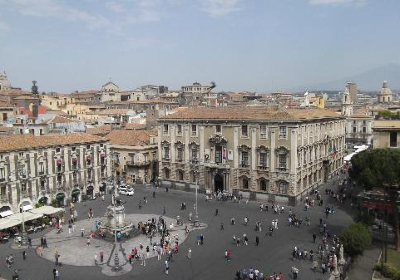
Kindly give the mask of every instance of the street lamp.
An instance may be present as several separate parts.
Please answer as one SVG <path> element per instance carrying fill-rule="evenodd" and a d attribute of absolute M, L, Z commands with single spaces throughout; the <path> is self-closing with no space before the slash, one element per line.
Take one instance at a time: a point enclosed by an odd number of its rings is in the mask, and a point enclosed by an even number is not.
<path fill-rule="evenodd" d="M 21 242 L 23 244 L 25 244 L 25 229 L 24 212 L 24 206 L 22 202 L 22 184 L 21 179 L 23 174 L 24 176 L 24 165 L 21 163 L 19 163 L 18 166 L 18 172 L 20 184 L 20 197 L 21 211 L 22 225 Z"/>
<path fill-rule="evenodd" d="M 196 227 L 199 226 L 198 208 L 198 172 L 196 169 L 194 172 L 196 186 L 195 191 L 195 224 L 194 224 Z"/>
<path fill-rule="evenodd" d="M 114 183 L 114 193 L 113 198 L 114 218 L 115 227 L 114 240 L 115 255 L 114 260 L 114 268 L 112 268 L 116 271 L 120 269 L 118 252 L 117 229 L 116 209 L 117 197 L 117 189 L 115 186 L 115 181 Z"/>

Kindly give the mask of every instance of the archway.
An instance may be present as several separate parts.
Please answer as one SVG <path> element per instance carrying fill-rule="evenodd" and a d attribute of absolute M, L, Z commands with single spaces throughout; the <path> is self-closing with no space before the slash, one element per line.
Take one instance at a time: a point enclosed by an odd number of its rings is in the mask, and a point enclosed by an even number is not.
<path fill-rule="evenodd" d="M 86 193 L 88 197 L 88 198 L 92 198 L 93 196 L 94 187 L 91 185 L 87 187 L 87 189 Z"/>
<path fill-rule="evenodd" d="M 219 174 L 217 173 L 214 178 L 215 193 L 216 192 L 222 192 L 224 190 L 224 186 L 223 177 Z"/>
<path fill-rule="evenodd" d="M 56 203 L 58 207 L 61 207 L 65 205 L 65 193 L 57 193 L 56 196 Z"/>
<path fill-rule="evenodd" d="M 47 205 L 48 203 L 48 197 L 44 196 L 43 195 L 40 199 L 39 197 L 38 203 L 43 205 Z"/>
<path fill-rule="evenodd" d="M 78 189 L 74 189 L 71 194 L 72 202 L 75 203 L 79 201 L 80 190 Z"/>

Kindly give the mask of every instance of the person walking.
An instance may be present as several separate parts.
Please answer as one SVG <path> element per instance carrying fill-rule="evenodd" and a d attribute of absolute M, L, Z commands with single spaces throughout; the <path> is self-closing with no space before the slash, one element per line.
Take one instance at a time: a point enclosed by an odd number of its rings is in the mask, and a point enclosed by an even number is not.
<path fill-rule="evenodd" d="M 256 246 L 260 245 L 259 244 L 259 236 L 257 234 L 256 239 Z"/>
<path fill-rule="evenodd" d="M 292 270 L 293 278 L 294 280 L 298 278 L 299 269 L 294 266 L 293 265 Z"/>
<path fill-rule="evenodd" d="M 22 254 L 23 260 L 26 260 L 26 255 L 27 257 L 25 249 Z"/>
<path fill-rule="evenodd" d="M 168 275 L 169 273 L 169 264 L 167 260 L 165 262 L 165 274 Z"/>
<path fill-rule="evenodd" d="M 191 259 L 191 254 L 192 252 L 190 248 L 188 249 L 187 258 L 190 259 Z"/>
<path fill-rule="evenodd" d="M 215 216 L 218 216 L 219 211 L 218 213 L 218 207 L 215 211 Z"/>
<path fill-rule="evenodd" d="M 224 225 L 222 221 L 221 223 L 220 230 L 223 231 L 224 229 Z"/>
<path fill-rule="evenodd" d="M 313 233 L 313 243 L 316 243 L 316 237 L 317 237 L 315 233 Z"/>
<path fill-rule="evenodd" d="M 103 263 L 104 257 L 104 252 L 102 251 L 100 251 L 100 262 Z"/>

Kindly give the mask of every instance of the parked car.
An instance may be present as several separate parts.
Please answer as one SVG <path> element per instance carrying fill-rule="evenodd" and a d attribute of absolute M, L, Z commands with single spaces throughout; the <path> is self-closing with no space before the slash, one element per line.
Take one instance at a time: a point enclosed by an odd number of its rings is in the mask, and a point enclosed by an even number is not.
<path fill-rule="evenodd" d="M 132 187 L 126 186 L 122 186 L 124 187 L 120 187 L 119 190 L 119 194 L 122 195 L 133 196 L 134 194 L 134 189 Z"/>

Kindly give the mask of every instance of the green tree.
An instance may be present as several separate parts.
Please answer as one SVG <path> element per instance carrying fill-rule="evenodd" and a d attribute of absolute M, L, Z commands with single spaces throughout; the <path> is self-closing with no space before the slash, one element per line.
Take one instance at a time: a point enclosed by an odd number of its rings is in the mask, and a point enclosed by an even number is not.
<path fill-rule="evenodd" d="M 354 223 L 341 232 L 339 236 L 340 240 L 344 247 L 346 254 L 353 258 L 363 253 L 364 250 L 371 244 L 372 240 L 372 235 L 370 230 L 362 223 Z"/>
<path fill-rule="evenodd" d="M 400 182 L 400 150 L 394 149 L 376 149 L 372 150 L 367 150 L 358 154 L 351 159 L 352 166 L 350 170 L 350 177 L 359 185 L 368 190 L 375 188 L 384 188 L 392 206 L 393 212 L 396 246 L 396 250 L 399 250 L 399 215 L 396 203 L 397 201 Z"/>

